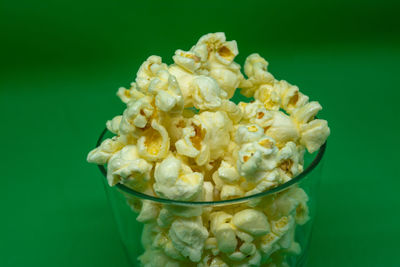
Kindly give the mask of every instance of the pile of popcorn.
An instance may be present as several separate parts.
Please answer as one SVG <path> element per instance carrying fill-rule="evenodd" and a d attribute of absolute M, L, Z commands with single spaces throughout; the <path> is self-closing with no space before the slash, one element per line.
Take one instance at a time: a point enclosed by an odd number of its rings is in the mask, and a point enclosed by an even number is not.
<path fill-rule="evenodd" d="M 330 134 L 326 120 L 314 119 L 321 107 L 318 102 L 312 101 L 296 87 L 283 80 L 277 80 L 267 70 L 268 62 L 258 54 L 252 54 L 245 60 L 244 71 L 247 77 L 242 74 L 240 65 L 233 61 L 239 50 L 235 41 L 226 41 L 224 33 L 212 33 L 203 36 L 189 51 L 177 50 L 173 56 L 174 64 L 166 65 L 159 56 L 151 56 L 141 65 L 136 78 L 129 89 L 120 88 L 117 94 L 126 105 L 123 114 L 115 117 L 106 124 L 109 131 L 115 134 L 89 153 L 87 161 L 98 164 L 107 164 L 107 178 L 110 186 L 120 183 L 132 189 L 156 197 L 184 201 L 216 201 L 234 199 L 262 192 L 287 182 L 303 171 L 305 149 L 311 153 L 317 151 Z M 226 206 L 182 206 L 142 200 L 139 207 L 131 197 L 127 196 L 128 202 L 139 213 L 137 219 L 144 224 L 142 243 L 145 250 L 139 259 L 143 266 L 200 266 L 288 266 L 287 257 L 301 253 L 300 245 L 294 240 L 296 226 L 306 223 L 308 219 L 307 194 L 297 185 L 273 195 L 238 204 Z M 235 103 L 230 100 L 238 87 L 244 96 L 255 98 L 251 103 Z"/>

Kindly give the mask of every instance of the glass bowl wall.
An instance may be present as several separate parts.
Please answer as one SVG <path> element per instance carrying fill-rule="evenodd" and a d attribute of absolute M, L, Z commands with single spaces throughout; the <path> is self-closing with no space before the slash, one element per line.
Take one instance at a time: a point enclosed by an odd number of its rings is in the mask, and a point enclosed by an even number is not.
<path fill-rule="evenodd" d="M 316 211 L 317 193 L 318 185 L 321 178 L 321 167 L 326 145 L 325 143 L 319 150 L 313 154 L 306 153 L 303 172 L 288 182 L 271 190 L 247 197 L 223 201 L 209 202 L 194 202 L 176 201 L 154 197 L 137 192 L 121 184 L 111 187 L 106 183 L 106 166 L 99 166 L 100 170 L 104 176 L 102 180 L 117 224 L 120 236 L 132 266 L 227 266 L 218 264 L 218 260 L 222 259 L 231 266 L 305 266 L 307 258 L 309 243 Z M 166 257 L 165 251 L 168 246 L 168 240 L 160 241 L 160 231 L 168 238 L 170 226 L 161 227 L 157 226 L 157 222 L 138 222 L 137 217 L 143 204 L 154 208 L 156 213 L 165 209 L 176 218 L 186 219 L 191 216 L 201 217 L 206 228 L 210 231 L 210 220 L 209 216 L 211 212 L 234 210 L 256 210 L 264 213 L 268 219 L 267 226 L 269 233 L 257 236 L 251 242 L 256 247 L 257 255 L 240 247 L 246 242 L 237 237 L 235 252 L 237 256 L 232 256 L 231 252 L 223 253 L 214 248 L 210 240 L 200 252 L 201 256 L 200 262 L 194 255 L 176 256 L 173 248 L 171 257 Z M 105 129 L 99 140 L 99 144 L 110 134 Z M 139 259 L 147 264 L 141 263 Z"/>

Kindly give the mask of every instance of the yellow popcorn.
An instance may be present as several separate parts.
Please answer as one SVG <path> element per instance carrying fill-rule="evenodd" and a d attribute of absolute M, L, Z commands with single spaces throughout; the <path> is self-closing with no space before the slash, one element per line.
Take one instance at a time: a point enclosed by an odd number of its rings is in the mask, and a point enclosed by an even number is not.
<path fill-rule="evenodd" d="M 270 126 L 266 128 L 265 134 L 273 138 L 277 142 L 279 146 L 283 146 L 287 142 L 292 141 L 297 143 L 300 137 L 300 134 L 296 125 L 291 118 L 287 115 L 280 111 L 274 111 L 272 114 L 272 122 Z"/>
<path fill-rule="evenodd" d="M 241 230 L 255 236 L 261 236 L 267 234 L 270 230 L 269 224 L 266 216 L 261 212 L 254 209 L 245 209 L 235 214 L 232 219 L 232 223 Z"/>
<path fill-rule="evenodd" d="M 187 52 L 182 50 L 178 49 L 173 57 L 174 62 L 181 67 L 190 72 L 193 73 L 198 69 L 201 67 L 201 57 L 194 52 L 190 51 Z"/>
<path fill-rule="evenodd" d="M 112 120 L 107 121 L 106 126 L 109 131 L 115 134 L 119 134 L 119 128 L 122 118 L 122 116 L 121 115 L 117 115 L 119 116 L 115 116 Z"/>
<path fill-rule="evenodd" d="M 176 159 L 172 154 L 160 163 L 157 163 L 154 174 L 155 180 L 153 187 L 155 192 L 160 196 L 166 198 L 180 200 L 191 200 L 193 199 L 202 192 L 203 184 L 203 174 L 192 171 L 189 166 L 182 164 L 180 160 Z"/>
<path fill-rule="evenodd" d="M 175 145 L 178 153 L 190 157 L 195 158 L 197 164 L 200 166 L 207 164 L 210 160 L 214 160 L 222 157 L 230 140 L 230 134 L 232 123 L 225 112 L 210 112 L 206 111 L 194 116 L 191 121 L 193 121 L 191 125 L 183 129 L 183 138 L 177 141 Z"/>
<path fill-rule="evenodd" d="M 119 131 L 122 134 L 128 135 L 131 134 L 136 137 L 140 135 L 142 130 L 147 126 L 151 119 L 154 115 L 154 106 L 152 105 L 153 97 L 145 95 L 141 93 L 136 91 L 136 94 L 134 98 L 128 102 L 127 107 L 123 113 L 121 120 Z"/>
<path fill-rule="evenodd" d="M 175 77 L 166 70 L 162 69 L 157 72 L 155 77 L 150 81 L 148 88 L 148 92 L 155 95 L 155 104 L 161 111 L 175 113 L 181 113 L 183 108 L 184 102 L 182 94 L 180 90 L 179 85 Z"/>
<path fill-rule="evenodd" d="M 146 93 L 147 91 L 151 81 L 156 75 L 160 70 L 167 70 L 168 66 L 164 63 L 162 63 L 161 57 L 157 56 L 150 56 L 140 67 L 137 73 L 136 82 L 137 85 L 142 92 Z"/>
<path fill-rule="evenodd" d="M 115 137 L 112 137 L 114 138 L 104 140 L 99 147 L 96 148 L 89 152 L 87 159 L 88 162 L 94 163 L 99 165 L 106 164 L 111 157 L 116 153 L 123 148 L 124 144 L 120 142 L 119 138 Z"/>
<path fill-rule="evenodd" d="M 110 186 L 114 185 L 122 180 L 124 182 L 134 187 L 132 188 L 144 189 L 147 185 L 147 183 L 150 179 L 150 172 L 153 166 L 145 160 L 140 158 L 137 147 L 134 145 L 127 145 L 118 152 L 111 157 L 108 163 L 107 176 L 108 181 Z"/>
<path fill-rule="evenodd" d="M 275 85 L 269 84 L 263 84 L 258 87 L 254 94 L 254 98 L 259 101 L 264 105 L 266 109 L 271 110 L 275 110 L 273 111 L 279 110 L 281 102 L 281 99 L 278 91 L 276 90 Z"/>
<path fill-rule="evenodd" d="M 144 223 L 148 223 L 156 220 L 158 216 L 160 209 L 158 205 L 154 202 L 146 200 L 143 200 L 143 203 L 139 214 L 136 219 L 137 219 L 137 221 Z"/>
<path fill-rule="evenodd" d="M 299 93 L 299 88 L 290 84 L 286 81 L 284 80 L 280 80 L 282 81 L 275 81 L 274 87 L 275 91 L 276 92 L 277 92 L 281 100 L 281 107 L 284 109 L 290 114 L 296 109 L 303 106 L 308 103 L 309 98 L 300 92 Z"/>
<path fill-rule="evenodd" d="M 164 127 L 160 123 L 155 120 L 153 120 L 150 127 L 148 129 L 144 130 L 143 135 L 139 138 L 137 142 L 138 152 L 140 156 L 149 161 L 154 161 L 162 159 L 166 157 L 168 153 L 170 144 L 169 139 L 168 133 Z"/>
<path fill-rule="evenodd" d="M 248 80 L 242 82 L 240 86 L 242 89 L 241 93 L 247 97 L 253 96 L 255 91 L 257 90 L 259 85 L 264 84 L 273 84 L 274 78 L 267 70 L 268 62 L 258 54 L 254 53 L 247 57 L 245 62 L 244 71 L 248 78 Z"/>
<path fill-rule="evenodd" d="M 202 224 L 201 218 L 196 218 L 196 217 L 192 219 L 186 219 L 180 218 L 175 220 L 172 224 L 169 231 L 169 236 L 174 246 L 183 256 L 188 257 L 191 261 L 196 262 L 200 262 L 204 246 L 204 243 L 208 236 L 208 232 L 206 228 Z"/>
<path fill-rule="evenodd" d="M 192 93 L 193 104 L 197 108 L 201 110 L 211 110 L 216 109 L 220 107 L 222 103 L 222 99 L 227 97 L 226 92 L 221 89 L 218 84 L 214 79 L 204 75 L 200 75 L 193 80 L 191 89 Z"/>

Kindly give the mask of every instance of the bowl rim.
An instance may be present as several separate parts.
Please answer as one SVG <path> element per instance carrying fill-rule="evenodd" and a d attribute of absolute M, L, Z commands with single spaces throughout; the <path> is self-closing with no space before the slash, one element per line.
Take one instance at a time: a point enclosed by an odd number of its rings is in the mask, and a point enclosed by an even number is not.
<path fill-rule="evenodd" d="M 305 179 L 309 173 L 311 173 L 320 163 L 325 153 L 327 145 L 327 140 L 319 149 L 317 154 L 310 164 L 308 165 L 306 169 L 295 177 L 285 183 L 271 189 L 255 194 L 238 198 L 230 199 L 226 200 L 210 201 L 191 201 L 175 200 L 157 197 L 145 194 L 134 190 L 118 182 L 115 186 L 122 191 L 135 197 L 160 203 L 165 204 L 191 206 L 199 206 L 222 205 L 240 203 L 261 197 L 264 197 L 278 192 L 284 190 L 293 185 Z M 106 127 L 102 132 L 97 142 L 96 147 L 100 146 L 106 133 L 109 131 Z M 99 170 L 103 175 L 107 182 L 107 173 L 105 165 L 98 165 Z M 108 187 L 108 181 L 107 184 Z"/>

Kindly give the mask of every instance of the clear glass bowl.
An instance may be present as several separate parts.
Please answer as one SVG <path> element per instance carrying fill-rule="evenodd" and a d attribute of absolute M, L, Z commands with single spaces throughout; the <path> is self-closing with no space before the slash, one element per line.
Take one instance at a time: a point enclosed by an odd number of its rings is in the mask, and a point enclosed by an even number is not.
<path fill-rule="evenodd" d="M 220 211 L 245 208 L 258 210 L 267 215 L 270 231 L 278 234 L 272 234 L 256 237 L 252 242 L 256 247 L 260 255 L 250 255 L 239 252 L 244 241 L 237 237 L 237 244 L 235 250 L 237 257 L 246 257 L 241 261 L 230 261 L 229 266 L 305 266 L 307 257 L 311 232 L 316 210 L 317 190 L 321 176 L 321 164 L 326 147 L 326 143 L 314 154 L 305 153 L 304 170 L 301 174 L 280 186 L 264 192 L 246 197 L 222 201 L 208 202 L 197 202 L 177 201 L 150 196 L 133 190 L 121 184 L 111 187 L 107 184 L 106 175 L 106 166 L 98 166 L 104 177 L 103 182 L 118 228 L 121 238 L 132 266 L 143 266 L 137 258 L 145 252 L 143 244 L 149 249 L 150 244 L 157 238 L 160 249 L 165 249 L 166 243 L 160 240 L 160 229 L 151 225 L 144 227 L 143 223 L 136 220 L 139 210 L 145 201 L 151 206 L 170 210 L 173 214 L 178 215 L 191 213 L 202 216 L 203 222 L 207 220 L 210 211 L 220 210 Z M 165 266 L 207 266 L 187 260 L 179 260 L 168 262 L 162 255 L 149 253 L 141 259 L 150 263 L 146 266 L 158 267 Z M 216 260 L 213 254 L 218 252 L 210 242 L 203 251 L 201 255 L 209 255 L 203 260 L 209 264 Z M 111 134 L 105 128 L 98 141 L 98 145 Z M 164 234 L 168 236 L 168 226 Z M 224 260 L 229 260 L 224 253 Z M 225 265 L 211 265 L 215 266 L 227 266 Z M 143 229 L 146 233 L 143 236 Z"/>

